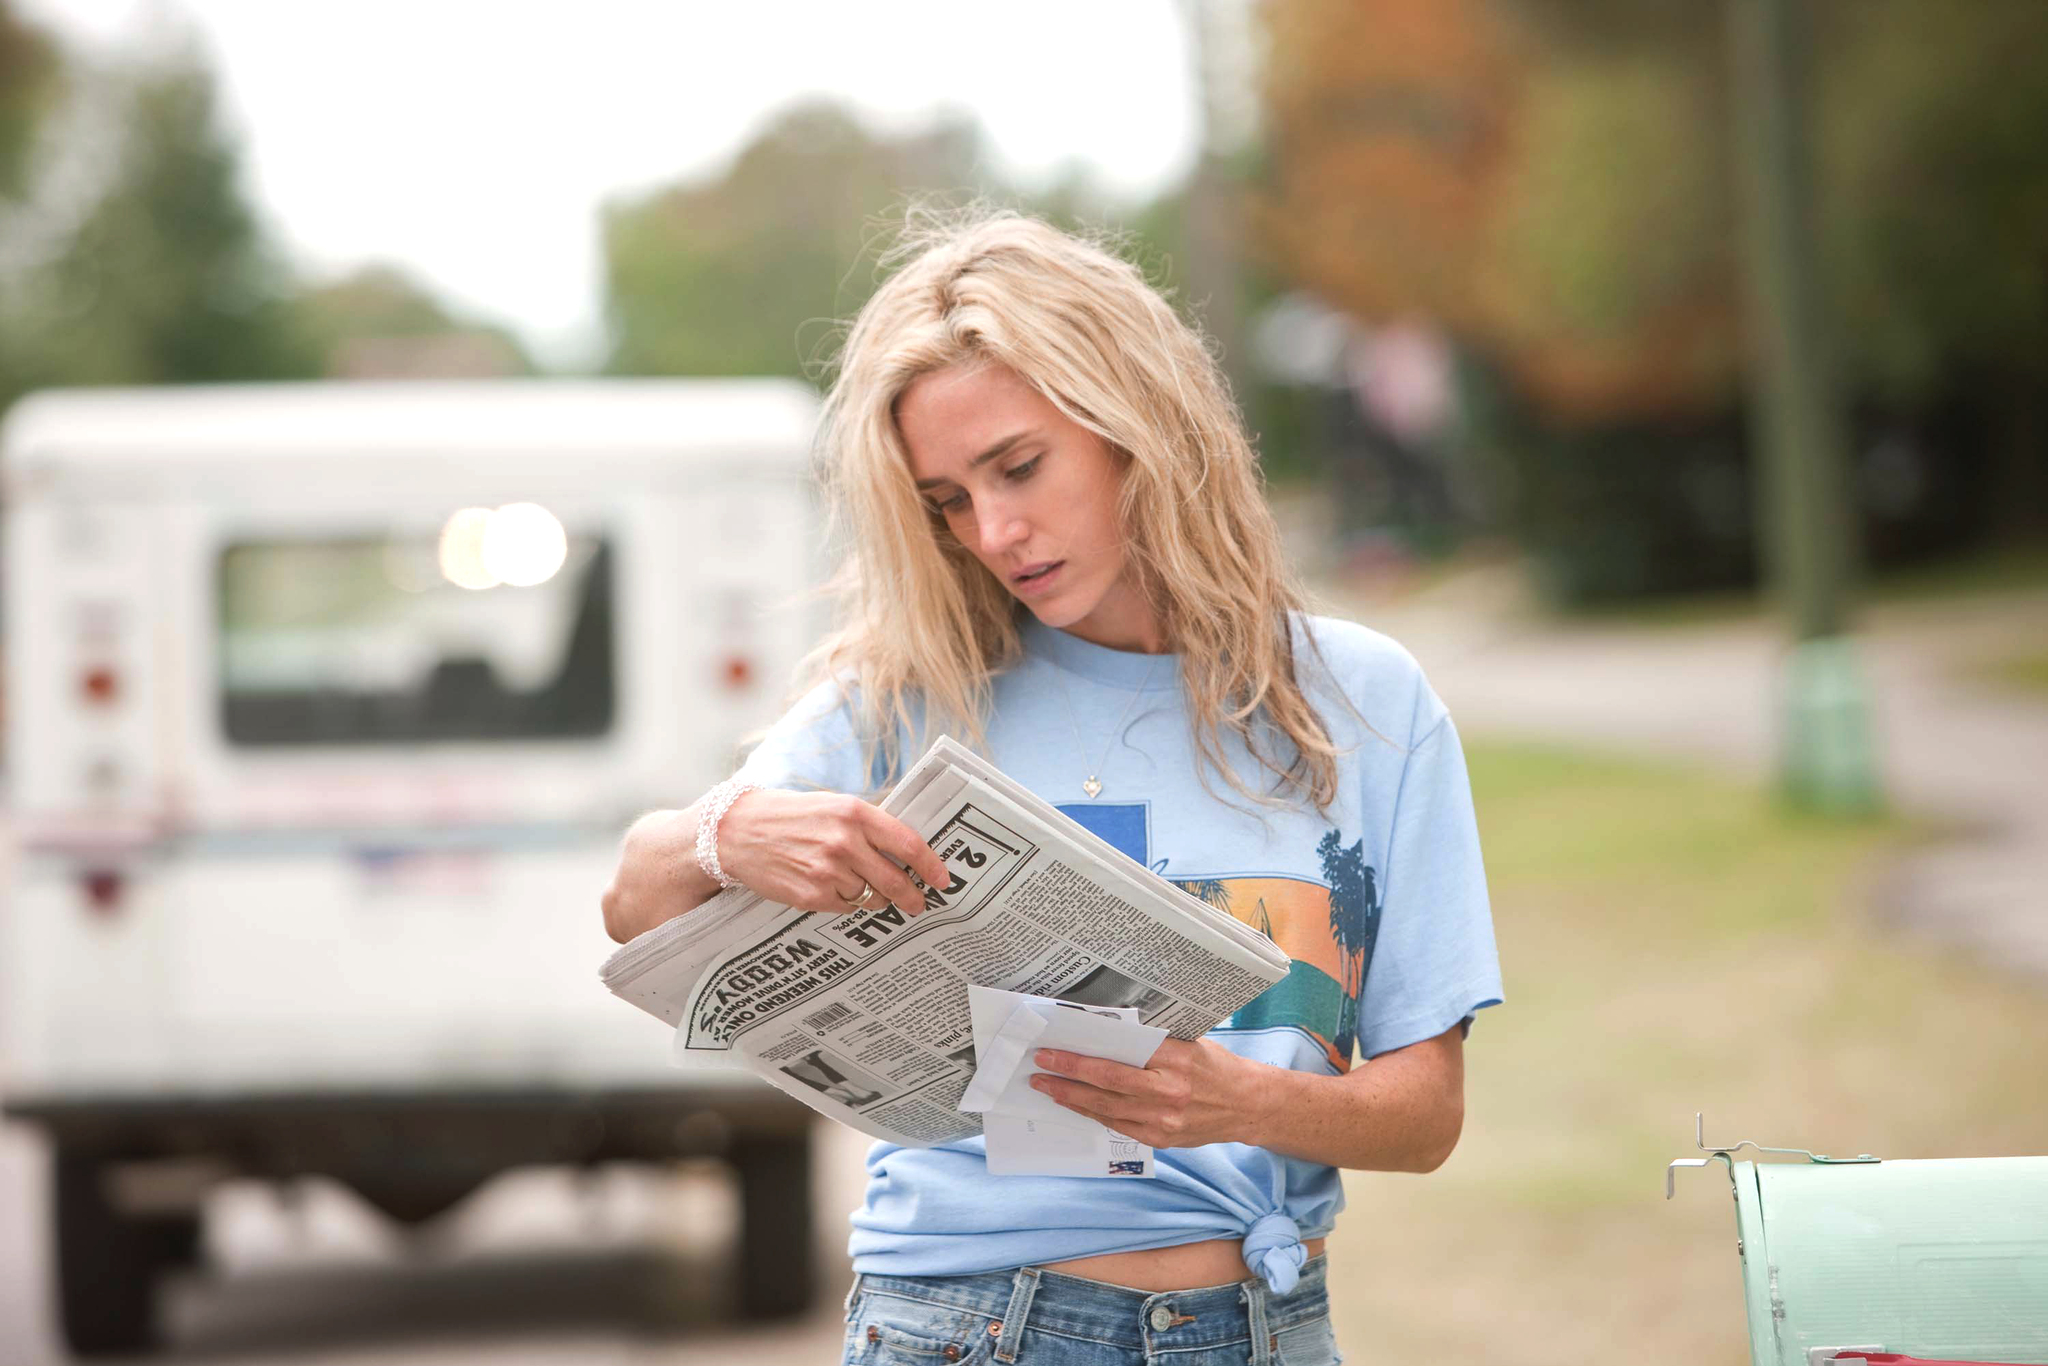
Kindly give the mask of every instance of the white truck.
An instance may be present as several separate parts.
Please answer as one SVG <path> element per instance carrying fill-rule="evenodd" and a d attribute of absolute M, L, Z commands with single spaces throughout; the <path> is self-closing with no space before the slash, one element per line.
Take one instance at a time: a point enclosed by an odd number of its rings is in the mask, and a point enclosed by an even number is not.
<path fill-rule="evenodd" d="M 5 761 L 13 859 L 0 920 L 0 1109 L 48 1136 L 58 1306 L 66 1338 L 81 1353 L 130 1350 L 151 1341 L 156 1273 L 196 1255 L 204 1191 L 223 1176 L 332 1175 L 399 1220 L 425 1220 L 511 1166 L 723 1155 L 736 1167 L 744 1213 L 738 1274 L 742 1309 L 761 1316 L 796 1310 L 810 1297 L 809 1112 L 747 1076 L 673 1070 L 661 1027 L 604 992 L 595 972 L 609 948 L 597 909 L 623 827 L 642 809 L 682 803 L 731 770 L 742 734 L 771 720 L 817 621 L 789 604 L 814 583 L 822 555 L 806 464 L 817 410 L 811 389 L 792 381 L 559 381 L 291 385 L 49 392 L 20 401 L 0 431 L 0 496 L 4 496 Z"/>

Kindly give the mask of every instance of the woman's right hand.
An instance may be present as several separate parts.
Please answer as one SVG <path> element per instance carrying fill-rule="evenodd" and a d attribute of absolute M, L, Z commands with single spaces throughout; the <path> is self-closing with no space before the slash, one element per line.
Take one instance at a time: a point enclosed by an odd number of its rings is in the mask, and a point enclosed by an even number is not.
<path fill-rule="evenodd" d="M 924 908 L 923 898 L 899 864 L 906 864 L 932 885 L 944 887 L 951 881 L 945 865 L 914 830 L 870 804 L 849 796 L 761 788 L 745 793 L 733 803 L 719 824 L 719 862 L 727 874 L 767 898 L 811 912 L 838 914 L 850 909 L 845 898 L 859 897 L 864 881 L 911 915 Z M 698 807 L 648 813 L 626 831 L 612 882 L 600 898 L 604 922 L 610 937 L 621 943 L 706 901 L 719 890 L 695 864 L 694 849 Z"/>
<path fill-rule="evenodd" d="M 854 797 L 830 793 L 800 793 L 764 788 L 745 793 L 731 806 L 718 829 L 718 856 L 725 873 L 770 900 L 815 913 L 842 914 L 867 885 L 909 915 L 923 910 L 926 902 L 903 865 L 933 886 L 945 888 L 952 878 L 945 864 L 916 831 L 878 807 Z"/>

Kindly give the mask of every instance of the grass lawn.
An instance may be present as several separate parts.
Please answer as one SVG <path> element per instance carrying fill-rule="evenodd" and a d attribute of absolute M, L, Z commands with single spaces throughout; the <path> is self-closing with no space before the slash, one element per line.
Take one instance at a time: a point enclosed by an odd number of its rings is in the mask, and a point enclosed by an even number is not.
<path fill-rule="evenodd" d="M 2000 689 L 2027 693 L 2048 698 L 2048 649 L 2035 648 L 1983 661 L 1973 671 L 1974 676 Z"/>
<path fill-rule="evenodd" d="M 1375 1366 L 1492 1363 L 1538 1366 L 1651 1360 L 1737 1366 L 1748 1361 L 1732 1207 L 1722 1170 L 1681 1171 L 1677 1200 L 1663 1201 L 1664 1164 L 1692 1151 L 1693 1111 L 1705 1111 L 1707 1138 L 1898 1158 L 2048 1153 L 2048 1073 L 2038 1062 L 2038 1041 L 2048 1034 L 2048 989 L 1993 974 L 1872 926 L 1861 910 L 1891 851 L 1916 834 L 1890 821 L 1847 826 L 1786 817 L 1759 791 L 1683 769 L 1591 757 L 1561 748 L 1467 742 L 1509 1003 L 1481 1015 L 1468 1046 L 1468 1119 L 1459 1151 L 1432 1176 L 1350 1173 L 1347 1209 L 1332 1240 L 1334 1317 L 1348 1356 Z"/>

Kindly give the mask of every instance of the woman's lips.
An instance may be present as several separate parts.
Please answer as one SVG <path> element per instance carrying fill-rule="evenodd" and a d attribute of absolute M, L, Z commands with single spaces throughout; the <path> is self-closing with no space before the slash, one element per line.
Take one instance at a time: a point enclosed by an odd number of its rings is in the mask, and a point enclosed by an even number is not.
<path fill-rule="evenodd" d="M 1064 560 L 1053 563 L 1034 576 L 1028 577 L 1022 576 L 1014 577 L 1011 582 L 1013 591 L 1021 596 L 1035 596 L 1049 591 L 1060 579 L 1063 571 Z"/>

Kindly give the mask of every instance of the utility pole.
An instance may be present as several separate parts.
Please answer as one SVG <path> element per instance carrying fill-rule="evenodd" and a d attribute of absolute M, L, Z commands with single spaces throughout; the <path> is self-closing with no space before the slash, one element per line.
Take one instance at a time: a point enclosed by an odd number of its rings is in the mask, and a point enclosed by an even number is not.
<path fill-rule="evenodd" d="M 1743 201 L 1750 407 L 1766 583 L 1789 617 L 1794 640 L 1783 678 L 1780 780 L 1784 796 L 1800 808 L 1842 814 L 1871 811 L 1881 804 L 1872 737 L 1867 683 L 1846 624 L 1856 555 L 1856 527 L 1847 472 L 1847 441 L 1826 329 L 1813 218 L 1806 94 L 1810 61 L 1808 0 L 1729 0 L 1738 161 Z"/>
<path fill-rule="evenodd" d="M 1200 156 L 1185 193 L 1187 258 L 1183 264 L 1186 292 L 1204 328 L 1220 349 L 1222 366 L 1241 405 L 1248 402 L 1254 377 L 1246 346 L 1242 303 L 1243 187 L 1230 165 L 1253 136 L 1245 66 L 1252 19 L 1243 0 L 1182 0 L 1203 117 Z"/>

